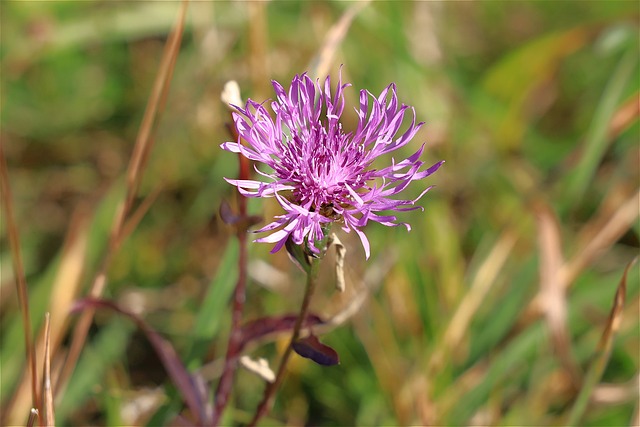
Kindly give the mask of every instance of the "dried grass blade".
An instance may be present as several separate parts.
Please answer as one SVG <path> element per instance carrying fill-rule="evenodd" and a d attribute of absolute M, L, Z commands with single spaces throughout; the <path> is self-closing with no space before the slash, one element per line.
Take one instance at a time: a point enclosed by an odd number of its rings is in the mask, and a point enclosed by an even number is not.
<path fill-rule="evenodd" d="M 188 0 L 183 0 L 174 28 L 170 34 L 165 47 L 159 68 L 150 97 L 145 110 L 127 172 L 127 195 L 125 203 L 125 212 L 128 212 L 136 194 L 146 161 L 153 145 L 152 133 L 157 116 L 164 106 L 179 49 L 184 29 Z"/>
<path fill-rule="evenodd" d="M 613 340 L 621 324 L 626 295 L 627 277 L 630 268 L 637 262 L 638 256 L 628 264 L 618 285 L 609 317 L 592 362 L 587 372 L 579 394 L 571 410 L 566 426 L 573 426 L 578 425 L 586 409 L 592 394 L 601 378 L 605 368 L 609 360 L 613 345 Z"/>
<path fill-rule="evenodd" d="M 567 303 L 564 284 L 561 280 L 559 272 L 564 262 L 562 254 L 560 234 L 558 223 L 551 209 L 546 205 L 539 203 L 535 206 L 538 229 L 538 241 L 540 256 L 540 286 L 539 297 L 541 301 L 541 307 L 545 315 L 547 326 L 557 355 L 562 365 L 569 375 L 575 387 L 578 387 L 580 380 L 580 373 L 573 356 L 567 325 Z"/>
<path fill-rule="evenodd" d="M 45 315 L 44 353 L 43 382 L 43 403 L 45 426 L 55 426 L 54 400 L 53 397 L 51 379 L 51 328 L 50 315 L 47 311 Z"/>
<path fill-rule="evenodd" d="M 575 245 L 581 250 L 562 266 L 559 273 L 560 277 L 559 281 L 566 289 L 570 287 L 582 270 L 612 245 L 629 229 L 640 214 L 638 207 L 640 203 L 640 190 L 637 191 L 626 201 L 607 219 L 597 218 L 583 227 L 578 240 L 581 244 Z M 520 323 L 525 324 L 537 318 L 542 312 L 542 301 L 537 295 L 525 310 Z M 595 234 L 591 235 L 590 230 L 598 230 Z"/>
<path fill-rule="evenodd" d="M 107 252 L 92 284 L 89 294 L 93 299 L 101 296 L 106 285 L 106 272 L 111 259 L 122 240 L 122 236 L 125 229 L 125 221 L 133 203 L 146 161 L 152 145 L 151 135 L 157 114 L 166 95 L 181 41 L 186 15 L 188 0 L 183 0 L 174 28 L 167 41 L 158 73 L 155 80 L 153 89 L 143 117 L 127 172 L 127 194 L 124 201 L 118 206 L 115 216 Z M 93 316 L 93 310 L 89 309 L 82 314 L 75 328 L 68 356 L 61 373 L 56 384 L 56 394 L 63 395 L 62 390 L 72 373 L 84 344 Z"/>
<path fill-rule="evenodd" d="M 129 217 L 124 224 L 121 232 L 119 236 L 120 241 L 122 241 L 128 237 L 132 233 L 153 204 L 162 190 L 161 186 L 156 186 L 153 190 L 143 201 L 137 208 Z"/>
<path fill-rule="evenodd" d="M 328 32 L 320 49 L 316 57 L 313 58 L 308 68 L 309 73 L 312 77 L 321 78 L 327 75 L 332 61 L 339 46 L 346 34 L 353 20 L 357 15 L 369 2 L 369 0 L 356 2 L 345 11 L 337 23 L 332 26 Z"/>
<path fill-rule="evenodd" d="M 12 199 L 7 166 L 1 143 L 0 146 L 0 182 L 1 196 L 5 212 L 6 224 L 10 245 L 10 249 L 12 256 L 13 267 L 15 276 L 20 309 L 23 321 L 25 342 L 25 351 L 30 377 L 32 400 L 32 407 L 39 411 L 40 405 L 40 397 L 38 393 L 37 378 L 36 356 L 32 333 L 29 309 L 29 303 L 27 285 L 21 255 L 18 227 L 14 216 Z"/>
<path fill-rule="evenodd" d="M 84 208 L 77 209 L 69 222 L 70 226 L 67 233 L 54 280 L 49 294 L 48 309 L 51 317 L 49 346 L 52 357 L 56 354 L 60 344 L 67 331 L 69 309 L 73 300 L 77 297 L 87 253 L 88 216 Z M 31 407 L 29 385 L 26 380 L 22 380 L 14 392 L 12 401 L 7 410 L 6 422 L 13 423 L 22 418 L 22 414 Z M 45 350 L 44 329 L 41 329 L 34 339 L 35 355 L 42 355 Z M 29 372 L 25 370 L 22 374 L 23 379 L 28 379 Z M 44 416 L 44 410 L 40 413 Z M 41 375 L 42 371 L 37 374 Z"/>
<path fill-rule="evenodd" d="M 33 408 L 31 408 L 26 426 L 29 427 L 33 427 L 37 419 L 39 419 L 39 414 L 37 409 Z"/>
<path fill-rule="evenodd" d="M 55 355 L 67 331 L 69 312 L 74 300 L 78 295 L 81 288 L 83 271 L 87 260 L 87 253 L 91 214 L 81 208 L 76 211 L 69 222 L 70 226 L 67 233 L 56 275 L 51 288 L 49 303 L 49 311 L 51 319 L 50 344 L 50 353 Z M 42 351 L 42 347 L 38 346 L 38 355 Z"/>
<path fill-rule="evenodd" d="M 599 256 L 601 253 L 612 245 L 629 229 L 640 214 L 638 207 L 640 204 L 640 189 L 624 203 L 620 207 L 602 227 L 599 227 L 596 235 L 589 239 L 587 243 L 581 246 L 583 249 L 572 258 L 562 269 L 563 279 L 565 286 L 569 286 L 583 269 Z M 583 229 L 591 229 L 590 224 L 587 224 Z"/>

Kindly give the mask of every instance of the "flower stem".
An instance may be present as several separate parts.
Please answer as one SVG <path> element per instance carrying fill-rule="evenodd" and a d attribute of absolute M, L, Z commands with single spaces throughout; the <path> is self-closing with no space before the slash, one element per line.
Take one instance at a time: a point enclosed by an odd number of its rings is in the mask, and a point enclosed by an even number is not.
<path fill-rule="evenodd" d="M 319 263 L 320 259 L 312 259 L 311 264 L 311 268 L 307 276 L 307 280 L 305 292 L 303 300 L 298 317 L 296 321 L 290 341 L 282 357 L 274 382 L 267 384 L 262 400 L 259 405 L 253 418 L 248 426 L 252 427 L 256 426 L 257 422 L 271 410 L 275 399 L 275 392 L 279 387 L 283 380 L 286 366 L 293 350 L 293 345 L 298 339 L 305 319 L 307 315 L 311 299 L 315 289 Z"/>

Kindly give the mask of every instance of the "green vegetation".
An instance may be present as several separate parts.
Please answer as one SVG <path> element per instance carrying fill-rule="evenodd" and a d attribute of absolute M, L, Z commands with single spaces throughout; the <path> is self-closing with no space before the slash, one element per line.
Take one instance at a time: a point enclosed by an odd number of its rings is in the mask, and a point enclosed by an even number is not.
<path fill-rule="evenodd" d="M 205 381 L 212 397 L 221 372 L 231 323 L 231 297 L 237 276 L 238 241 L 218 213 L 222 200 L 237 206 L 236 190 L 222 179 L 237 176 L 237 158 L 218 146 L 231 138 L 225 126 L 231 119 L 219 96 L 227 80 L 237 80 L 244 96 L 258 101 L 274 96 L 269 81 L 289 82 L 294 74 L 323 69 L 353 84 L 347 91 L 346 127 L 355 124 L 358 89 L 379 93 L 389 82 L 397 82 L 399 100 L 415 107 L 419 119 L 428 122 L 403 154 L 411 154 L 426 140 L 425 162 L 447 161 L 424 185 L 437 185 L 420 203 L 426 210 L 405 213 L 413 231 L 369 225 L 372 257 L 367 262 L 357 236 L 345 235 L 347 291 L 336 293 L 330 257 L 324 260 L 311 310 L 326 319 L 346 312 L 346 323 L 323 330 L 321 340 L 340 354 L 340 365 L 327 368 L 293 355 L 273 410 L 260 425 L 537 425 L 630 426 L 639 424 L 640 277 L 637 264 L 624 272 L 640 248 L 639 3 L 631 1 L 556 2 L 190 2 L 176 62 L 167 96 L 152 100 L 164 50 L 180 9 L 179 2 L 4 2 L 0 4 L 1 134 L 12 204 L 26 284 L 38 369 L 44 364 L 44 312 L 51 312 L 51 367 L 54 386 L 82 318 L 91 308 L 71 313 L 73 302 L 88 295 L 102 269 L 106 267 L 106 285 L 100 296 L 137 315 L 171 344 L 188 370 Z M 191 420 L 180 389 L 175 387 L 144 332 L 130 319 L 109 310 L 97 309 L 66 387 L 53 389 L 57 425 L 154 425 L 174 423 L 177 413 Z M 0 256 L 0 413 L 3 425 L 25 425 L 32 402 L 24 330 L 6 204 L 3 195 Z M 306 278 L 283 253 L 269 254 L 270 245 L 250 243 L 245 321 L 298 312 Z M 239 425 L 249 422 L 262 396 L 265 381 L 240 367 L 222 424 Z M 158 109 L 146 162 L 136 169 L 137 190 L 126 177 L 148 104 Z M 289 335 L 281 332 L 249 345 L 246 354 L 267 359 L 275 371 Z M 270 217 L 279 213 L 277 203 L 249 200 L 249 213 Z M 128 219 L 114 242 L 114 215 L 131 194 Z M 423 189 L 418 183 L 408 191 L 416 196 Z"/>

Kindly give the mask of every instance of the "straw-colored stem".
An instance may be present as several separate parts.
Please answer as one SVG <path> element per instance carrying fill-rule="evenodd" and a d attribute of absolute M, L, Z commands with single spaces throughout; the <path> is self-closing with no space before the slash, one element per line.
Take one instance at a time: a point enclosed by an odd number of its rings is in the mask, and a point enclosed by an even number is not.
<path fill-rule="evenodd" d="M 127 171 L 127 192 L 115 215 L 107 250 L 100 268 L 95 276 L 88 294 L 91 298 L 97 298 L 101 296 L 106 286 L 106 274 L 111 261 L 127 230 L 125 226 L 126 221 L 133 207 L 133 204 L 149 153 L 153 145 L 152 133 L 168 89 L 182 37 L 188 2 L 183 0 L 176 22 L 167 42 L 158 74 L 154 83 L 154 87 L 146 108 Z M 55 387 L 55 394 L 61 395 L 74 369 L 86 339 L 95 310 L 90 309 L 83 312 L 74 330 L 69 352 Z"/>

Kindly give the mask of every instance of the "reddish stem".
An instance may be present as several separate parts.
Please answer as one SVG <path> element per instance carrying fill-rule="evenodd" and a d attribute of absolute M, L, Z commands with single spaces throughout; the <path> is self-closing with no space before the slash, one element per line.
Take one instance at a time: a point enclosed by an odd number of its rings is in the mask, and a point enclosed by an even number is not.
<path fill-rule="evenodd" d="M 247 252 L 247 236 L 246 221 L 240 221 L 235 234 L 239 243 L 238 278 L 234 292 L 232 315 L 231 330 L 228 342 L 223 371 L 215 393 L 214 402 L 214 411 L 211 425 L 218 426 L 223 412 L 228 402 L 233 384 L 233 378 L 239 359 L 242 342 L 242 336 L 241 325 L 246 294 L 246 285 L 248 257 Z M 249 160 L 242 155 L 238 155 L 239 161 L 239 179 L 249 179 Z M 247 199 L 243 196 L 238 196 L 238 203 L 239 217 L 247 218 Z M 240 141 L 235 127 L 229 125 L 228 129 L 235 140 Z"/>

